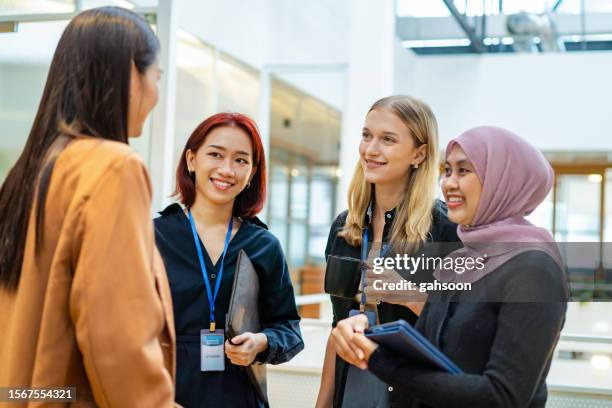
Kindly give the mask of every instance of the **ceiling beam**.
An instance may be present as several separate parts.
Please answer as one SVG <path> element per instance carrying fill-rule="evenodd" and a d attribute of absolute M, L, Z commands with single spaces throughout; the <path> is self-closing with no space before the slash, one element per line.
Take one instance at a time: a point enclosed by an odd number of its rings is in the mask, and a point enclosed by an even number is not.
<path fill-rule="evenodd" d="M 471 48 L 477 53 L 482 53 L 487 51 L 483 43 L 482 38 L 477 35 L 475 29 L 469 25 L 466 19 L 465 15 L 461 14 L 457 9 L 454 4 L 453 0 L 443 0 L 450 12 L 467 36 L 471 43 Z"/>
<path fill-rule="evenodd" d="M 557 10 L 563 2 L 563 0 L 557 0 L 552 8 L 553 13 L 554 12 L 557 11 Z"/>

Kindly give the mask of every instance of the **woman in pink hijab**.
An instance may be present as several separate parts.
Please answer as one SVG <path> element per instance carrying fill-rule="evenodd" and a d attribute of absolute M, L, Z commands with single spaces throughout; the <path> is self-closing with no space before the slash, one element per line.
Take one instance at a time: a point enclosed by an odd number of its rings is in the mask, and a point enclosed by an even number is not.
<path fill-rule="evenodd" d="M 417 330 L 461 368 L 463 374 L 453 375 L 415 360 L 409 360 L 379 346 L 363 335 L 368 320 L 359 315 L 340 322 L 331 335 L 344 339 L 347 348 L 336 351 L 340 356 L 355 365 L 368 369 L 389 385 L 393 392 L 401 393 L 406 407 L 484 407 L 545 407 L 547 396 L 545 380 L 564 320 L 567 300 L 567 288 L 563 265 L 554 241 L 547 230 L 535 226 L 525 219 L 547 196 L 553 184 L 553 171 L 540 152 L 518 136 L 507 130 L 494 127 L 477 127 L 469 130 L 450 142 L 446 151 L 445 173 L 442 182 L 442 188 L 448 207 L 448 218 L 459 225 L 458 233 L 465 246 L 444 259 L 465 266 L 465 258 L 481 259 L 468 267 L 440 268 L 433 275 L 442 282 L 470 283 L 470 291 L 433 291 L 416 325 Z"/>

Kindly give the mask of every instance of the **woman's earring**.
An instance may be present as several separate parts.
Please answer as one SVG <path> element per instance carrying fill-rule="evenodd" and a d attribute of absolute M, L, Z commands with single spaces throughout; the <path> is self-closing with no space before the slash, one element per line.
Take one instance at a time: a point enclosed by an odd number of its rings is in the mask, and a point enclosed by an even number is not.
<path fill-rule="evenodd" d="M 246 189 L 249 189 L 250 187 L 250 182 L 248 182 L 246 186 Z"/>
<path fill-rule="evenodd" d="M 188 170 L 189 175 L 192 176 L 194 175 L 194 171 L 192 170 Z"/>
<path fill-rule="evenodd" d="M 414 165 L 413 163 L 413 168 L 416 169 L 418 169 L 419 165 L 420 164 L 416 163 Z"/>

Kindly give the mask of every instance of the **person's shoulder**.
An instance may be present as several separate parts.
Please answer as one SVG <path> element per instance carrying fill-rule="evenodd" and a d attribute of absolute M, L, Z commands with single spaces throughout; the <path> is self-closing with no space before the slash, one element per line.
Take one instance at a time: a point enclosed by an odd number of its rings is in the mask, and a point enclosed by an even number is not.
<path fill-rule="evenodd" d="M 148 171 L 142 159 L 128 144 L 115 141 L 91 137 L 75 137 L 66 147 L 58 157 L 54 173 L 59 177 L 74 180 L 74 189 L 88 196 L 94 192 L 103 190 L 104 185 L 118 184 L 127 189 L 141 187 L 150 188 Z"/>
<path fill-rule="evenodd" d="M 434 204 L 432 207 L 432 216 L 435 222 L 436 221 L 448 220 L 447 214 L 448 210 L 446 203 L 439 199 L 435 199 Z"/>
<path fill-rule="evenodd" d="M 326 247 L 325 252 L 326 259 L 332 252 L 336 252 L 340 250 L 347 250 L 347 243 L 344 237 L 342 237 L 340 233 L 345 227 L 348 215 L 348 209 L 340 213 L 335 219 L 331 225 Z"/>
<path fill-rule="evenodd" d="M 273 241 L 278 241 L 277 237 L 273 233 L 269 231 L 268 226 L 262 220 L 257 217 L 250 218 L 240 218 L 242 224 L 241 228 L 248 229 L 249 236 L 255 237 L 259 240 L 265 240 L 266 242 Z"/>
<path fill-rule="evenodd" d="M 501 274 L 501 278 L 506 282 L 509 287 L 518 288 L 518 293 L 530 295 L 537 293 L 534 301 L 567 300 L 568 293 L 568 279 L 564 268 L 548 253 L 541 249 L 529 249 L 514 256 L 499 267 Z"/>
<path fill-rule="evenodd" d="M 282 252 L 282 246 L 277 236 L 269 230 L 267 225 L 257 217 L 252 217 L 254 218 L 242 219 L 242 224 L 241 228 L 248 229 L 248 234 L 250 242 L 255 243 L 258 248 L 270 248 L 276 251 Z"/>
<path fill-rule="evenodd" d="M 552 256 L 543 250 L 537 249 L 531 249 L 519 253 L 511 258 L 504 264 L 507 268 L 515 270 L 527 270 L 525 269 L 545 271 L 549 274 L 556 275 L 562 272 L 561 268 Z"/>
<path fill-rule="evenodd" d="M 68 160 L 73 159 L 85 159 L 89 162 L 95 162 L 99 165 L 106 164 L 110 167 L 127 161 L 135 163 L 144 167 L 144 163 L 132 147 L 126 143 L 105 139 L 90 137 L 75 137 L 66 148 L 62 154 L 63 158 Z"/>
<path fill-rule="evenodd" d="M 57 157 L 53 172 L 53 177 L 61 181 L 56 185 L 65 193 L 77 197 L 82 197 L 82 202 L 96 202 L 102 205 L 106 203 L 115 202 L 127 194 L 143 194 L 134 196 L 135 198 L 148 196 L 152 194 L 148 172 L 144 163 L 137 153 L 128 144 L 99 138 L 81 136 L 73 138 Z M 130 200 L 127 204 L 143 205 L 142 200 Z"/>
<path fill-rule="evenodd" d="M 156 232 L 159 233 L 166 230 L 169 227 L 177 223 L 178 217 L 183 214 L 183 209 L 179 203 L 174 203 L 169 205 L 164 209 L 157 213 L 160 215 L 153 220 Z"/>
<path fill-rule="evenodd" d="M 182 212 L 183 212 L 183 210 L 182 206 L 178 203 L 173 203 L 169 205 L 166 208 L 161 211 L 158 212 L 159 216 L 153 220 L 156 221 L 161 220 L 177 213 Z"/>
<path fill-rule="evenodd" d="M 256 216 L 249 218 L 242 218 L 242 221 L 247 224 L 258 230 L 263 230 L 268 231 L 269 229 L 267 225 L 261 219 Z"/>
<path fill-rule="evenodd" d="M 348 210 L 343 211 L 337 215 L 333 223 L 332 224 L 332 228 L 335 229 L 341 229 L 345 226 L 348 215 Z"/>
<path fill-rule="evenodd" d="M 106 156 L 118 158 L 122 158 L 129 157 L 133 156 L 138 157 L 133 148 L 128 144 L 117 141 L 105 139 L 100 139 L 100 143 L 96 146 L 97 153 Z"/>
<path fill-rule="evenodd" d="M 430 233 L 434 242 L 456 242 L 460 240 L 457 234 L 457 225 L 448 219 L 446 203 L 436 198 L 432 211 L 432 224 Z"/>

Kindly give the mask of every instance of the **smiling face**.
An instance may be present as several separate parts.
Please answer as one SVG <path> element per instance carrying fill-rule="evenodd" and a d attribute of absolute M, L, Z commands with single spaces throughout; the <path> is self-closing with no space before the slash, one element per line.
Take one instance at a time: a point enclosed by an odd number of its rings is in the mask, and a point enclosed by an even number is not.
<path fill-rule="evenodd" d="M 253 165 L 253 152 L 251 140 L 246 132 L 239 127 L 231 126 L 221 126 L 213 129 L 206 137 L 205 141 L 195 153 L 191 150 L 187 150 L 186 155 L 188 169 L 190 172 L 195 171 L 196 199 L 202 198 L 211 202 L 216 205 L 233 205 L 234 200 L 247 185 L 257 170 Z"/>
<path fill-rule="evenodd" d="M 410 174 L 411 166 L 422 163 L 425 159 L 427 151 L 427 145 L 423 144 L 417 147 L 414 139 L 409 129 L 397 115 L 386 109 L 378 109 L 370 110 L 367 115 L 359 148 L 360 160 L 366 181 L 379 185 L 389 185 L 394 184 L 403 187 L 405 181 Z"/>
<path fill-rule="evenodd" d="M 445 169 L 441 184 L 442 189 L 448 208 L 448 218 L 453 222 L 462 225 L 472 225 L 479 204 L 482 191 L 482 184 L 473 166 L 459 145 L 455 144 L 447 158 L 445 164 Z"/>

